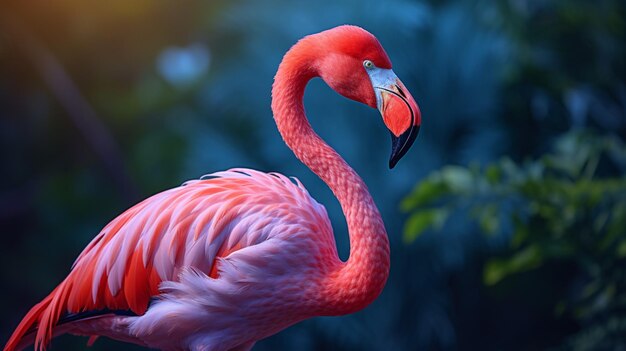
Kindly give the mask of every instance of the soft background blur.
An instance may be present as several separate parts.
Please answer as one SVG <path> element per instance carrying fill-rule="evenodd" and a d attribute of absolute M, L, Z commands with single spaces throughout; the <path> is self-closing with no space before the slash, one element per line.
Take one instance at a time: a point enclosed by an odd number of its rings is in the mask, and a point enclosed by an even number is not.
<path fill-rule="evenodd" d="M 100 1 L 64 0 L 52 2 L 11 0 L 0 3 L 0 193 L 1 253 L 0 340 L 3 344 L 24 314 L 64 278 L 77 254 L 108 221 L 140 199 L 213 171 L 242 166 L 297 176 L 330 212 L 342 258 L 348 255 L 346 226 L 338 204 L 328 189 L 289 152 L 276 132 L 269 107 L 272 78 L 284 52 L 300 37 L 344 23 L 357 24 L 376 34 L 392 59 L 395 70 L 421 106 L 423 117 L 421 133 L 412 149 L 392 172 L 387 169 L 389 138 L 377 112 L 336 95 L 318 79 L 311 83 L 304 98 L 313 127 L 364 177 L 384 217 L 392 245 L 392 273 L 384 292 L 373 305 L 351 316 L 308 320 L 257 344 L 256 350 L 538 350 L 543 349 L 626 350 L 626 317 L 626 153 L 623 142 L 626 135 L 626 5 L 620 0 L 572 1 L 394 1 Z M 55 350 L 85 349 L 86 338 L 67 336 L 54 340 Z M 133 346 L 100 339 L 92 350 L 140 350 Z"/>

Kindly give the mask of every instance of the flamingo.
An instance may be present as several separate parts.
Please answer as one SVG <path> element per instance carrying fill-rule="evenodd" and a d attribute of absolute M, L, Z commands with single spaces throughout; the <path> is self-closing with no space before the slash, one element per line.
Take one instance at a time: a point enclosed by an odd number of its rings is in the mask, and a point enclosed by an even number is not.
<path fill-rule="evenodd" d="M 66 333 L 90 336 L 89 343 L 102 336 L 161 350 L 220 351 L 250 350 L 256 342 L 307 318 L 348 314 L 363 309 L 381 293 L 388 277 L 390 262 L 389 242 L 382 218 L 363 180 L 339 155 L 314 132 L 305 115 L 303 96 L 308 81 L 319 76 L 340 95 L 378 109 L 391 134 L 392 150 L 388 166 L 392 169 L 415 141 L 421 121 L 418 105 L 394 72 L 389 58 L 379 42 L 372 34 L 357 26 L 344 25 L 304 37 L 285 54 L 274 80 L 271 105 L 275 121 L 284 141 L 299 159 L 328 185 L 340 203 L 347 222 L 350 242 L 350 258 L 344 262 L 338 256 L 332 227 L 325 208 L 313 199 L 297 179 L 278 174 L 240 168 L 215 173 L 152 196 L 127 210 L 103 228 L 76 259 L 68 276 L 46 297 L 27 313 L 4 347 L 5 351 L 20 350 L 32 344 L 36 350 L 45 350 L 53 337 Z"/>

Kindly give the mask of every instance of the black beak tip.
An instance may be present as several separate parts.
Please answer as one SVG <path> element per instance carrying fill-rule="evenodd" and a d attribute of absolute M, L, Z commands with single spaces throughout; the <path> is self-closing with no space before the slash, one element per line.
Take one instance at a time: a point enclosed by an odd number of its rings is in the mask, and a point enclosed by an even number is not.
<path fill-rule="evenodd" d="M 400 159 L 394 159 L 392 156 L 389 161 L 389 169 L 393 169 L 399 160 Z"/>
<path fill-rule="evenodd" d="M 412 145 L 417 136 L 419 132 L 420 126 L 413 126 L 408 129 L 402 134 L 398 138 L 391 132 L 392 146 L 392 150 L 391 155 L 389 161 L 389 169 L 393 169 L 401 158 L 405 155 Z"/>

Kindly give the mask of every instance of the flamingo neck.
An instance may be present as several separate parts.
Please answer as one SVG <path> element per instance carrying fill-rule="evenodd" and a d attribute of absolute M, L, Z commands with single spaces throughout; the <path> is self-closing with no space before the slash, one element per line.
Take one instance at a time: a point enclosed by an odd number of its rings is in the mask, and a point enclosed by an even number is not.
<path fill-rule="evenodd" d="M 358 174 L 349 166 L 341 156 L 318 136 L 312 128 L 304 112 L 303 99 L 305 88 L 309 80 L 320 75 L 314 66 L 315 58 L 300 49 L 302 43 L 298 43 L 286 54 L 276 74 L 272 92 L 272 109 L 278 129 L 283 139 L 299 160 L 307 166 L 328 185 L 340 203 L 347 222 L 350 242 L 350 256 L 346 263 L 342 262 L 337 257 L 333 257 L 334 264 L 321 283 L 319 294 L 320 305 L 317 313 L 321 315 L 337 315 L 350 313 L 361 309 L 373 301 L 381 292 L 386 282 L 389 272 L 389 243 L 382 218 L 365 184 Z"/>

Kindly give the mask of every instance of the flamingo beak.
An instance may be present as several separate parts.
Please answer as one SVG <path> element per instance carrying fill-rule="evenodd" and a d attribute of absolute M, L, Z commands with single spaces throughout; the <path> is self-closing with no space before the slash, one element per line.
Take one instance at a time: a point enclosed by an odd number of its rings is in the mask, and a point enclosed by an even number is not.
<path fill-rule="evenodd" d="M 376 68 L 369 73 L 376 97 L 377 107 L 382 116 L 384 122 L 391 134 L 392 147 L 391 154 L 389 161 L 389 168 L 392 169 L 411 147 L 417 136 L 421 125 L 421 114 L 417 104 L 404 85 L 391 69 L 384 69 Z"/>

